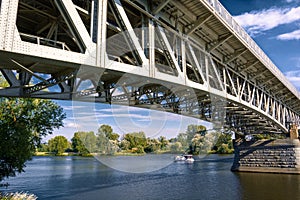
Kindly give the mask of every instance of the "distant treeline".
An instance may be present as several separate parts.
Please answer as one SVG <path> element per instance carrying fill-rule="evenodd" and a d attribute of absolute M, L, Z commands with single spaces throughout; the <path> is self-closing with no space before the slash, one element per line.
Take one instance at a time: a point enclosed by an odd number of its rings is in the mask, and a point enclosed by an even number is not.
<path fill-rule="evenodd" d="M 56 155 L 60 155 L 66 152 L 76 153 L 76 154 L 85 156 L 91 153 L 110 155 L 116 155 L 131 153 L 141 154 L 148 153 L 165 153 L 163 152 L 178 153 L 202 154 L 211 153 L 233 153 L 233 146 L 231 140 L 231 135 L 217 132 L 207 132 L 206 127 L 201 125 L 194 125 L 192 124 L 187 127 L 186 133 L 180 133 L 174 138 L 168 139 L 163 136 L 156 138 L 147 138 L 144 132 L 138 132 L 128 133 L 121 136 L 113 131 L 112 127 L 108 125 L 101 125 L 99 128 L 97 133 L 91 132 L 75 132 L 73 137 L 70 142 L 63 136 L 57 136 L 49 140 L 48 143 L 43 144 L 36 150 L 39 152 L 50 152 Z"/>

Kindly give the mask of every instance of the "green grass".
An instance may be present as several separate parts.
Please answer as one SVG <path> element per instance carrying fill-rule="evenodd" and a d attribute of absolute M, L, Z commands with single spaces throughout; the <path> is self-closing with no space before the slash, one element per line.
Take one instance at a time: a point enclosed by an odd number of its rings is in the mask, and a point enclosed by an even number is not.
<path fill-rule="evenodd" d="M 117 156 L 142 156 L 146 154 L 147 153 L 139 153 L 125 152 L 116 152 L 116 153 L 112 155 Z"/>

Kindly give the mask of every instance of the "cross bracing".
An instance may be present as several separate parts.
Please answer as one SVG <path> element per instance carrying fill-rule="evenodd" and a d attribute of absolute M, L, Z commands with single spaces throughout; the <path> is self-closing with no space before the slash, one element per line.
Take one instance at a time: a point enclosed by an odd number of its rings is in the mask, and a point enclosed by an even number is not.
<path fill-rule="evenodd" d="M 61 99 L 70 100 L 74 99 L 85 100 L 91 97 L 97 102 L 121 104 L 166 111 L 194 117 L 214 122 L 217 126 L 228 127 L 244 133 L 286 133 L 290 122 L 300 124 L 299 93 L 250 37 L 234 20 L 217 0 L 169 0 L 165 1 L 159 0 L 148 1 L 142 0 L 1 0 L 0 5 L 0 71 L 10 85 L 0 90 L 1 96 Z"/>

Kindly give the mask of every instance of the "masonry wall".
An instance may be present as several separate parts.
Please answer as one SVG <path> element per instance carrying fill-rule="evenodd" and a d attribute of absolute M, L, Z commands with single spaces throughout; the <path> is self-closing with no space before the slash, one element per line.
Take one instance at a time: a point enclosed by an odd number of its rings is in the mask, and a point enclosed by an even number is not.
<path fill-rule="evenodd" d="M 300 174 L 300 151 L 299 140 L 291 140 L 287 139 L 285 140 L 265 140 L 253 143 L 247 142 L 235 147 L 235 155 L 234 162 L 232 167 L 232 171 L 257 172 L 283 173 Z"/>

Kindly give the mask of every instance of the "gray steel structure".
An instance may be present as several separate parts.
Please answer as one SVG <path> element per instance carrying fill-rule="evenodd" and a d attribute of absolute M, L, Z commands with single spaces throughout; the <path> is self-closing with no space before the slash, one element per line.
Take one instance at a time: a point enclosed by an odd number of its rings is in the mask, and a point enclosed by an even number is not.
<path fill-rule="evenodd" d="M 0 89 L 0 96 L 59 99 L 64 100 L 87 100 L 90 96 L 96 102 L 122 104 L 171 112 L 194 117 L 214 122 L 220 127 L 233 129 L 245 133 L 288 133 L 289 123 L 300 123 L 300 94 L 251 38 L 217 0 L 0 0 L 0 71 L 9 84 Z M 89 86 L 84 88 L 84 83 Z"/>

